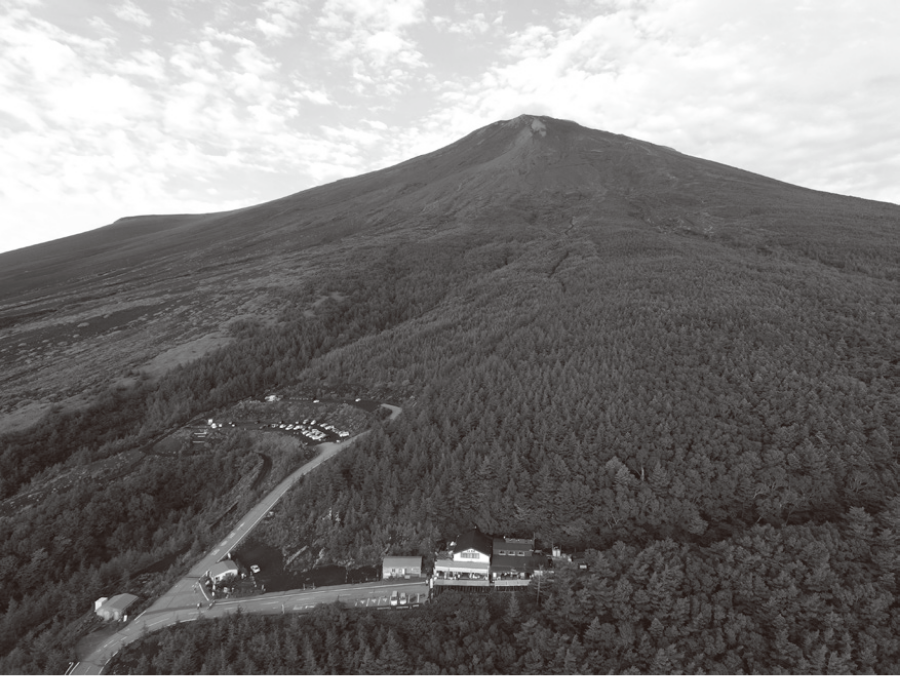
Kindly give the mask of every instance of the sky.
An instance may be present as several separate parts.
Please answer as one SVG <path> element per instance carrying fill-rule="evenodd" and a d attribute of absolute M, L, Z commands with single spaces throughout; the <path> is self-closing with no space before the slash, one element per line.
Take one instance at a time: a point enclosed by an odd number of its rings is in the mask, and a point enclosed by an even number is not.
<path fill-rule="evenodd" d="M 547 115 L 644 140 L 818 190 L 900 203 L 900 1 L 880 0 L 360 0 L 3 0 L 0 10 L 0 252 L 97 228 L 129 215 L 220 211 L 259 203 L 331 181 L 381 168 L 437 149 L 486 124 L 524 114 Z"/>

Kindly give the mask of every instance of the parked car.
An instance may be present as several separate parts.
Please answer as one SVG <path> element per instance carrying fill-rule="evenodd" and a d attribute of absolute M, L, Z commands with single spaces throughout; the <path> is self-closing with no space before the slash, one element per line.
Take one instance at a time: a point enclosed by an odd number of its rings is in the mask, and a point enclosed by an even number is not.
<path fill-rule="evenodd" d="M 401 592 L 399 596 L 399 604 L 402 605 L 407 605 L 408 600 L 407 595 L 405 592 Z"/>
<path fill-rule="evenodd" d="M 393 606 L 397 606 L 398 604 L 399 599 L 398 592 L 394 590 L 391 594 L 390 599 L 390 605 Z"/>
<path fill-rule="evenodd" d="M 260 568 L 258 565 L 254 564 L 250 566 L 250 569 L 252 573 L 256 574 L 260 573 Z"/>

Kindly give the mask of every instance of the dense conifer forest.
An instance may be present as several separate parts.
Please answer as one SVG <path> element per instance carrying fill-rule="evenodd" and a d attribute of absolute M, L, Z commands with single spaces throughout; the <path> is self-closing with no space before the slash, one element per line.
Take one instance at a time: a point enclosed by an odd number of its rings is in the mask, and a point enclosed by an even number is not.
<path fill-rule="evenodd" d="M 309 543 L 326 563 L 375 564 L 386 554 L 432 554 L 438 543 L 475 524 L 486 533 L 524 537 L 589 553 L 590 570 L 558 569 L 540 591 L 483 597 L 444 593 L 429 606 L 403 614 L 320 609 L 308 617 L 238 617 L 170 629 L 126 650 L 116 669 L 138 673 L 382 673 L 667 672 L 896 673 L 900 668 L 900 607 L 896 577 L 900 571 L 900 360 L 900 267 L 895 218 L 879 213 L 857 224 L 826 209 L 760 210 L 720 237 L 680 231 L 653 216 L 659 205 L 647 201 L 641 225 L 549 228 L 507 223 L 392 235 L 381 246 L 283 297 L 283 313 L 275 325 L 241 324 L 228 347 L 78 414 L 55 413 L 36 428 L 0 439 L 0 494 L 5 497 L 42 478 L 144 445 L 194 416 L 289 385 L 354 383 L 404 394 L 402 416 L 361 439 L 292 490 L 258 535 L 287 552 Z M 209 524 L 247 477 L 250 441 L 237 441 L 165 464 L 142 463 L 139 471 L 106 484 L 77 483 L 0 526 L 0 672 L 41 672 L 65 669 L 93 597 L 127 590 L 131 574 L 167 553 L 201 551 L 221 533 Z M 160 589 L 177 574 L 177 565 L 156 580 Z M 206 471 L 217 474 L 215 489 L 201 478 Z M 310 315 L 310 301 L 328 296 Z"/>

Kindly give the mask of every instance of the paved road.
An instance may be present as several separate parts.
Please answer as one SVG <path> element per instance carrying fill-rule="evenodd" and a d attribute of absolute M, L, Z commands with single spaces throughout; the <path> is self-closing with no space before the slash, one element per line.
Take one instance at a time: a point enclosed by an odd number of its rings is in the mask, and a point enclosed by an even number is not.
<path fill-rule="evenodd" d="M 180 621 L 189 621 L 204 617 L 220 617 L 233 613 L 239 608 L 244 612 L 253 612 L 265 614 L 280 614 L 309 610 L 318 605 L 340 601 L 353 607 L 378 607 L 391 608 L 390 597 L 393 591 L 406 593 L 410 603 L 421 602 L 428 596 L 428 585 L 425 579 L 409 580 L 398 579 L 359 584 L 324 587 L 314 590 L 298 590 L 260 595 L 252 598 L 218 601 L 210 607 L 204 604 L 198 611 L 195 606 L 179 611 Z M 151 631 L 173 624 L 168 612 L 156 613 L 148 611 L 132 624 L 139 633 L 146 627 Z"/>
<path fill-rule="evenodd" d="M 181 622 L 196 620 L 210 600 L 199 581 L 214 564 L 221 560 L 242 541 L 276 504 L 297 480 L 340 452 L 350 443 L 366 434 L 365 432 L 341 443 L 327 442 L 319 445 L 319 454 L 284 480 L 246 515 L 232 532 L 191 568 L 189 573 L 140 615 L 95 649 L 69 672 L 75 674 L 101 674 L 104 666 L 121 648 L 139 638 L 144 629 L 155 630 Z M 286 594 L 282 593 L 231 601 L 219 601 L 205 611 L 207 616 L 214 617 L 232 612 L 239 607 L 248 612 L 271 612 L 272 598 Z M 334 601 L 337 595 L 347 594 L 351 586 L 344 585 L 314 591 L 285 593 L 295 595 L 297 600 L 285 602 L 292 604 L 291 611 L 297 606 Z M 395 419 L 402 411 L 399 407 L 381 404 L 392 411 L 389 420 Z M 202 610 L 196 609 L 199 602 Z"/>

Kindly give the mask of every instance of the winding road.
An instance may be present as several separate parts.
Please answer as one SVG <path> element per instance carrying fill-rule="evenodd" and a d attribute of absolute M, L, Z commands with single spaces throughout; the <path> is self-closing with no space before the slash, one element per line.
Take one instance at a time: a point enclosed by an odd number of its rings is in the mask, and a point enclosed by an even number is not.
<path fill-rule="evenodd" d="M 190 569 L 189 573 L 141 614 L 93 650 L 79 662 L 74 664 L 67 673 L 76 674 L 100 674 L 113 655 L 148 631 L 155 631 L 171 625 L 204 617 L 218 617 L 235 611 L 268 613 L 300 611 L 321 603 L 328 603 L 340 599 L 381 598 L 384 587 L 414 594 L 428 591 L 424 583 L 404 580 L 369 583 L 365 585 L 343 585 L 312 590 L 272 593 L 249 598 L 215 602 L 211 605 L 205 589 L 199 581 L 214 564 L 220 561 L 240 543 L 299 479 L 368 433 L 364 432 L 341 443 L 329 442 L 319 445 L 319 454 L 284 480 L 247 514 L 233 531 Z M 391 410 L 389 421 L 395 419 L 403 410 L 399 407 L 381 403 L 380 405 Z"/>

